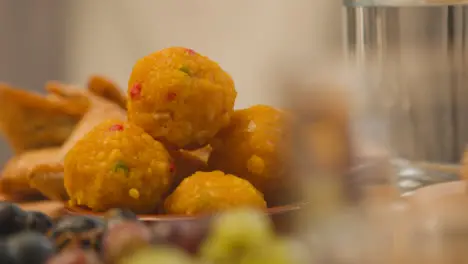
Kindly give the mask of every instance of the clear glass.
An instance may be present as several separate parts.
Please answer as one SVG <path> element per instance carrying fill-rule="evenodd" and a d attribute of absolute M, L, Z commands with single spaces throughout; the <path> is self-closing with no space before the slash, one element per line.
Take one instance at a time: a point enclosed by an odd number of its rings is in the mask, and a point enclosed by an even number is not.
<path fill-rule="evenodd" d="M 386 136 L 388 153 L 391 157 L 390 162 L 396 171 L 394 175 L 399 181 L 403 177 L 418 177 L 422 174 L 419 161 L 427 163 L 451 163 L 458 164 L 468 142 L 468 101 L 468 87 L 466 83 L 468 75 L 468 8 L 465 1 L 345 1 L 347 55 L 352 68 L 363 69 L 366 77 L 357 93 L 366 94 L 366 110 L 381 118 L 383 133 L 378 133 Z M 368 244 L 378 247 L 376 251 L 365 250 L 361 255 L 365 263 L 468 263 L 468 254 L 465 249 L 468 245 L 468 211 L 464 209 L 468 201 L 465 189 L 459 193 L 444 193 L 422 196 L 418 193 L 391 201 L 360 204 L 366 213 L 364 230 L 373 236 L 362 236 Z M 358 227 L 348 222 L 348 229 Z M 356 248 L 355 244 L 348 247 Z"/>
<path fill-rule="evenodd" d="M 285 88 L 289 101 L 288 108 L 294 115 L 292 157 L 294 176 L 299 177 L 300 189 L 304 194 L 307 204 L 304 208 L 305 212 L 298 222 L 298 226 L 316 258 L 317 263 L 366 263 L 366 259 L 377 259 L 376 251 L 388 250 L 384 242 L 387 235 L 367 213 L 368 208 L 385 208 L 399 198 L 394 182 L 397 178 L 390 164 L 385 123 L 378 112 L 372 111 L 373 101 L 364 88 L 368 84 L 366 72 L 337 58 L 331 56 L 315 60 L 313 65 L 305 63 L 290 72 L 294 72 Z"/>
<path fill-rule="evenodd" d="M 347 51 L 351 62 L 371 70 L 372 84 L 366 86 L 367 93 L 372 95 L 375 101 L 375 111 L 381 111 L 388 123 L 388 130 L 393 153 L 397 157 L 411 160 L 450 163 L 457 163 L 465 149 L 465 145 L 468 141 L 467 109 L 468 87 L 464 84 L 468 71 L 468 5 L 453 5 L 449 0 L 445 4 L 409 6 L 405 5 L 397 6 L 382 5 L 368 6 L 346 6 L 346 31 Z"/>
<path fill-rule="evenodd" d="M 304 131 L 308 133 L 296 133 L 293 157 L 294 167 L 302 182 L 301 187 L 310 203 L 299 225 L 318 263 L 466 263 L 468 254 L 463 250 L 468 244 L 468 211 L 462 208 L 468 204 L 466 193 L 460 196 L 458 202 L 427 200 L 419 201 L 412 197 L 400 197 L 394 183 L 405 177 L 414 177 L 422 169 L 415 164 L 416 156 L 422 157 L 451 141 L 451 136 L 443 135 L 456 126 L 452 119 L 446 119 L 453 115 L 453 109 L 460 104 L 453 104 L 452 88 L 464 89 L 462 84 L 454 81 L 463 76 L 463 65 L 453 65 L 459 60 L 432 43 L 422 46 L 418 51 L 412 44 L 401 50 L 391 48 L 381 53 L 363 52 L 368 56 L 334 63 L 335 59 L 315 60 L 315 67 L 302 65 L 285 88 L 290 100 L 290 107 L 297 122 L 294 131 Z M 323 140 L 310 141 L 310 135 L 324 136 Z M 410 147 L 418 152 L 411 152 L 403 152 Z M 403 118 L 413 112 L 412 118 Z M 378 54 L 385 54 L 383 60 Z"/>

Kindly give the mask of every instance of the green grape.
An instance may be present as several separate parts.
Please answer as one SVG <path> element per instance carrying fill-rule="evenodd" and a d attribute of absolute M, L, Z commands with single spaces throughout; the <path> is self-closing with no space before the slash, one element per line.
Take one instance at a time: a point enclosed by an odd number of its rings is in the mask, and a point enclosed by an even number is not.
<path fill-rule="evenodd" d="M 193 264 L 194 262 L 186 253 L 178 249 L 166 246 L 158 246 L 140 250 L 131 256 L 124 259 L 118 262 L 118 264 L 151 264 L 155 263 L 174 264 Z"/>
<path fill-rule="evenodd" d="M 294 244 L 282 239 L 277 238 L 273 240 L 266 244 L 262 247 L 255 251 L 250 251 L 241 258 L 238 262 L 238 264 L 294 264 L 311 263 L 306 260 L 305 255 L 303 251 L 301 252 L 302 249 L 297 248 Z"/>
<path fill-rule="evenodd" d="M 238 259 L 250 251 L 254 251 L 271 241 L 275 237 L 270 219 L 263 212 L 252 209 L 234 209 L 219 215 L 213 222 L 209 235 L 200 248 L 201 258 L 210 263 L 237 263 Z"/>

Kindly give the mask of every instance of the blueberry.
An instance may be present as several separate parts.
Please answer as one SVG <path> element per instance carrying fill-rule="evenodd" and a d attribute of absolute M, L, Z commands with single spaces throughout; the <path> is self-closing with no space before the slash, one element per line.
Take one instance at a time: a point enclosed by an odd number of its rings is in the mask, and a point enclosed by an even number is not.
<path fill-rule="evenodd" d="M 26 229 L 42 233 L 46 233 L 52 226 L 52 221 L 50 217 L 45 214 L 41 212 L 33 211 L 29 211 L 28 213 L 27 211 L 26 225 Z"/>
<path fill-rule="evenodd" d="M 0 202 L 0 236 L 6 236 L 17 233 L 23 230 L 26 225 L 27 213 L 13 203 L 5 202 Z"/>
<path fill-rule="evenodd" d="M 28 232 L 22 232 L 13 236 L 9 238 L 7 244 L 8 250 L 14 259 L 16 264 L 45 264 L 49 258 L 53 256 L 56 250 L 52 242 L 45 236 L 39 233 L 35 232 Z"/>
<path fill-rule="evenodd" d="M 3 242 L 1 243 L 0 244 L 0 263 L 5 264 L 15 264 L 15 260 L 8 249 L 7 244 Z"/>

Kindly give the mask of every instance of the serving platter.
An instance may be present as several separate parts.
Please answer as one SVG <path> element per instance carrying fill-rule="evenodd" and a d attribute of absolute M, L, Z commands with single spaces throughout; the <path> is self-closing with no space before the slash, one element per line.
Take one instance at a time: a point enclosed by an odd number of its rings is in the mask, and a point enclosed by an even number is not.
<path fill-rule="evenodd" d="M 270 216 L 277 232 L 288 233 L 293 232 L 294 221 L 296 220 L 306 203 L 298 203 L 289 205 L 270 207 L 265 212 Z M 143 215 L 138 215 L 139 219 L 148 223 L 177 224 L 186 224 L 188 223 L 198 225 L 204 225 L 208 223 L 210 218 L 213 215 L 203 214 L 194 216 L 167 214 L 141 214 Z M 103 217 L 106 213 L 94 212 L 88 209 L 76 206 L 71 206 L 65 205 L 63 208 L 64 213 L 70 215 L 85 215 Z"/>

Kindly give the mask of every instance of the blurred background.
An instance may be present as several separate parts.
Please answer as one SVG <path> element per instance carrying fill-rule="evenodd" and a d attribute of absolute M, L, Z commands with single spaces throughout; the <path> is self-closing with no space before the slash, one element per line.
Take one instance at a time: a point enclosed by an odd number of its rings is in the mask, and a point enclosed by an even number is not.
<path fill-rule="evenodd" d="M 236 107 L 244 107 L 257 103 L 279 104 L 278 86 L 270 75 L 272 70 L 271 65 L 292 54 L 312 55 L 331 43 L 338 47 L 341 42 L 341 10 L 340 1 L 278 0 L 201 0 L 193 1 L 171 0 L 110 0 L 92 1 L 50 0 L 32 1 L 0 0 L 0 80 L 25 89 L 41 91 L 44 83 L 49 80 L 59 80 L 83 86 L 90 74 L 98 73 L 107 76 L 125 89 L 128 76 L 135 61 L 146 54 L 168 46 L 187 46 L 207 55 L 220 63 L 234 78 L 239 94 Z M 0 140 L 0 166 L 10 154 L 5 143 Z"/>

